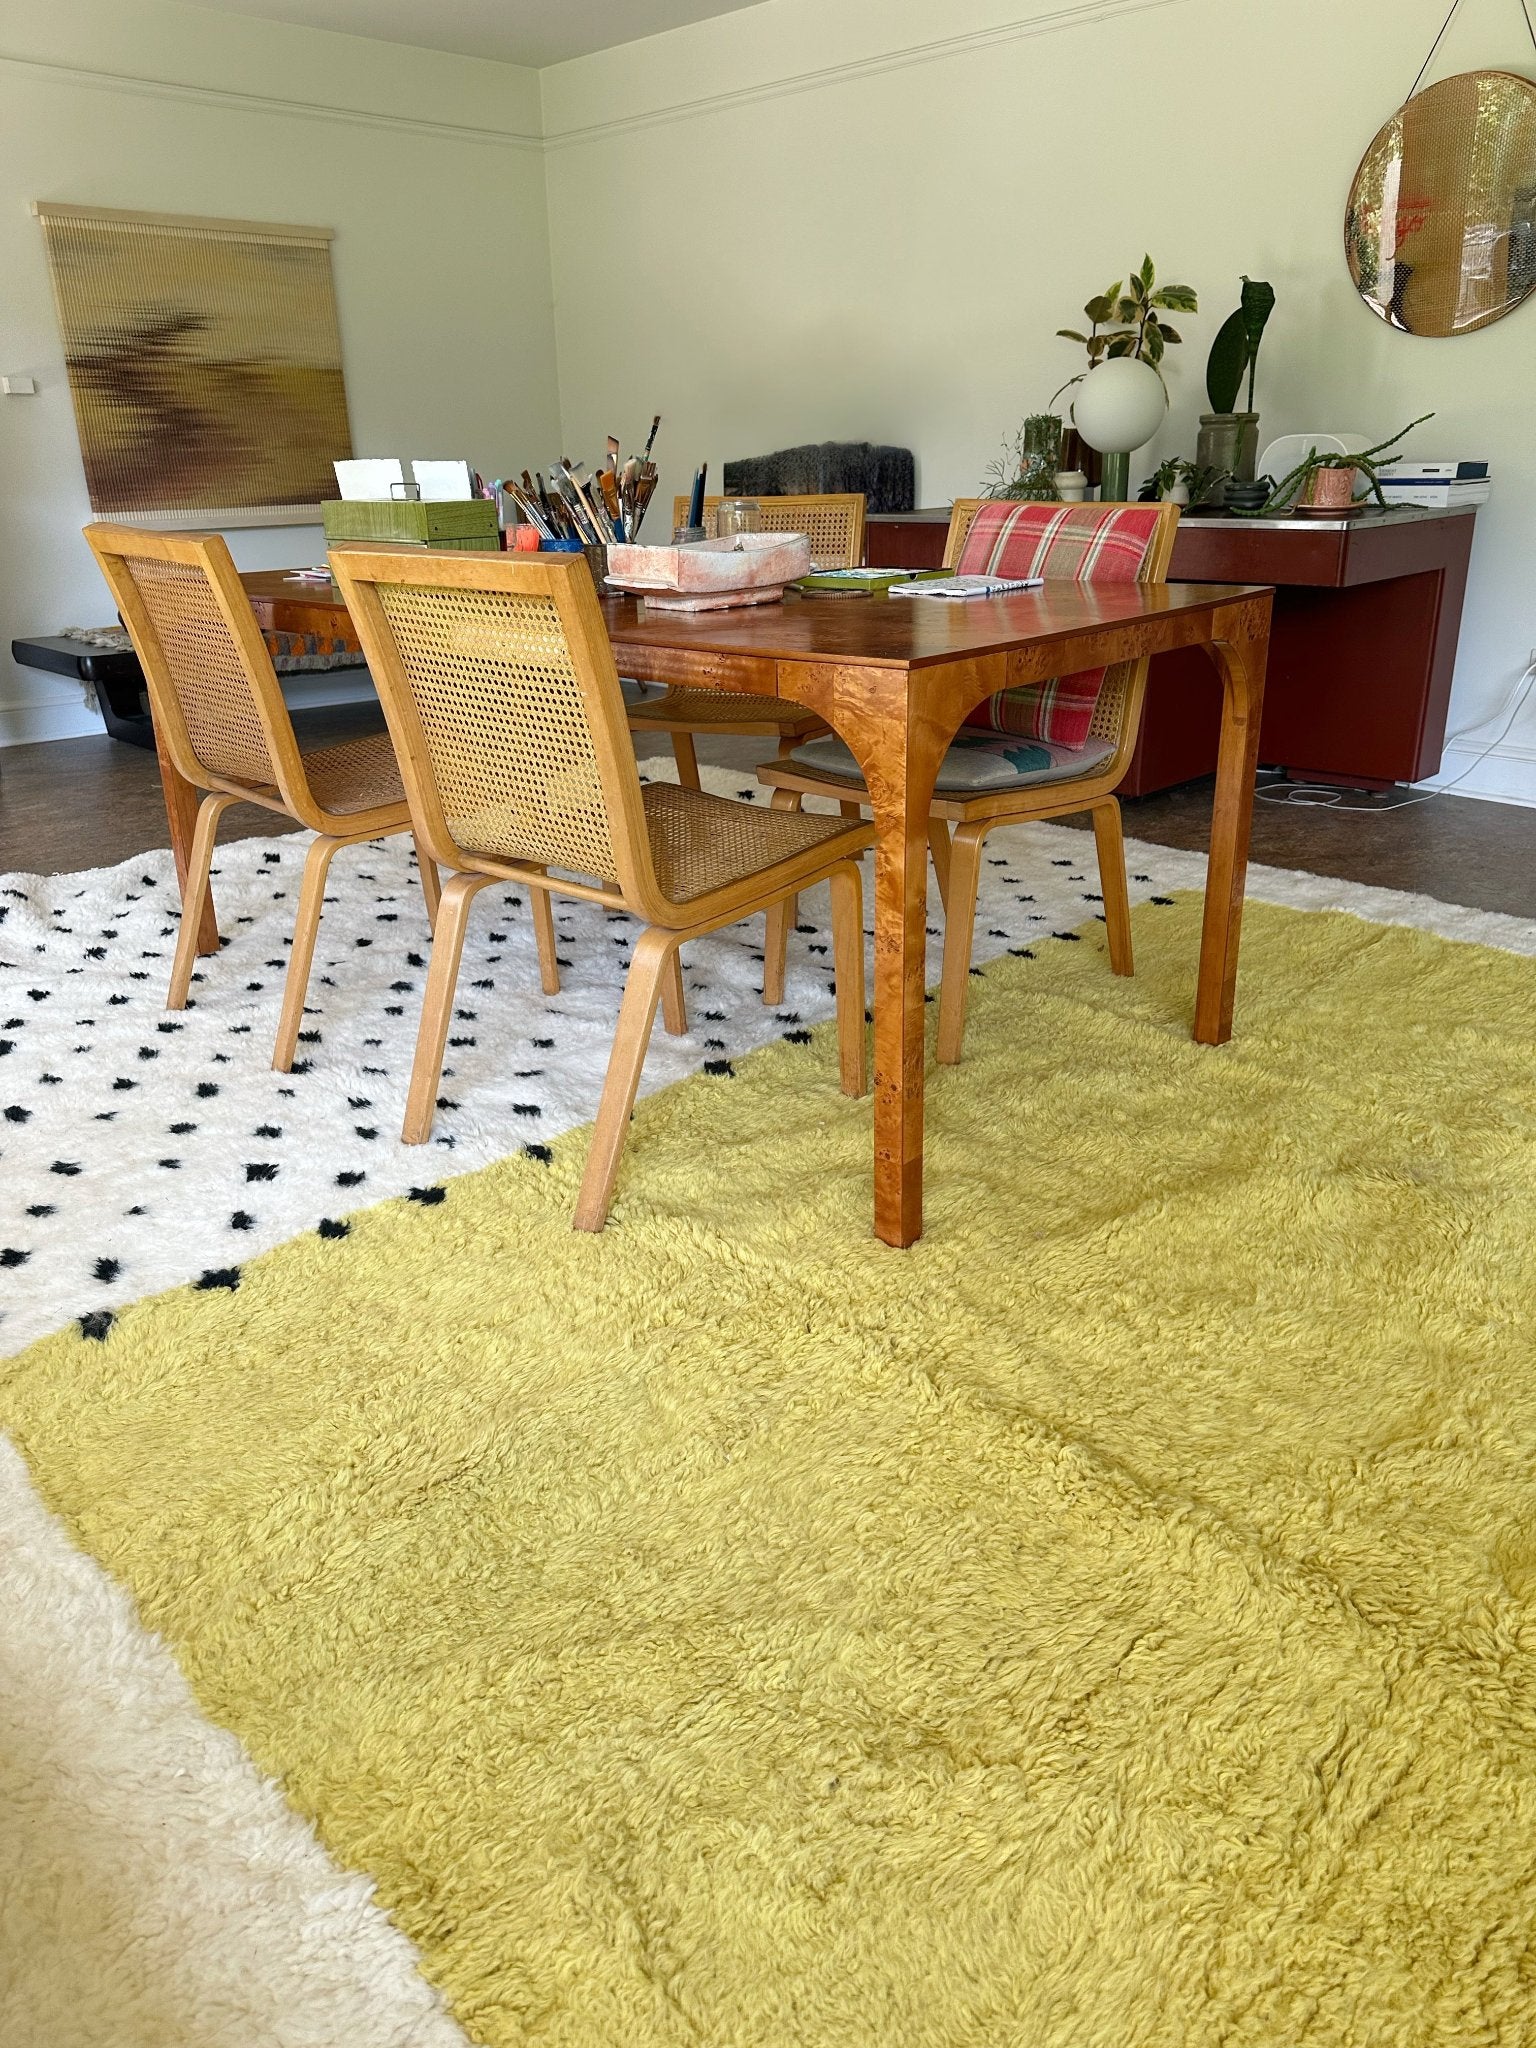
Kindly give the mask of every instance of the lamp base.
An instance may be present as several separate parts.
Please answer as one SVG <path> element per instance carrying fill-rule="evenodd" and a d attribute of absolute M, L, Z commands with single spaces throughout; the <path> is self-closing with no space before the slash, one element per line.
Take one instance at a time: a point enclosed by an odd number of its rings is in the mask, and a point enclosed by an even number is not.
<path fill-rule="evenodd" d="M 1102 468 L 1100 494 L 1100 501 L 1104 503 L 1125 503 L 1129 496 L 1130 453 L 1128 452 L 1102 453 L 1101 460 Z"/>

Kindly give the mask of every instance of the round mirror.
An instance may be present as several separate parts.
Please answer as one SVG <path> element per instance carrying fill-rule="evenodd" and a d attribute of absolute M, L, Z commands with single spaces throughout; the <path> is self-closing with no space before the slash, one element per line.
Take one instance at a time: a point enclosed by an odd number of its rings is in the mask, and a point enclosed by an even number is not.
<path fill-rule="evenodd" d="M 1346 217 L 1346 251 L 1354 283 L 1367 305 L 1385 321 L 1412 335 L 1446 337 L 1473 331 L 1506 316 L 1536 289 L 1536 84 L 1511 72 L 1483 71 L 1448 78 L 1414 97 L 1380 130 L 1357 172 Z"/>

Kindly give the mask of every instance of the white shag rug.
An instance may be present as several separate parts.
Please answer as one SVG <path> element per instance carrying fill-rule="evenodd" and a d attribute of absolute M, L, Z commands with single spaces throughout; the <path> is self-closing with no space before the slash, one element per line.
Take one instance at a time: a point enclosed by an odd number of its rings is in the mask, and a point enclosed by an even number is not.
<path fill-rule="evenodd" d="M 339 856 L 313 978 L 302 1072 L 280 1077 L 269 1066 L 304 840 L 237 841 L 218 859 L 217 898 L 228 947 L 203 966 L 194 1009 L 168 1016 L 162 1006 L 177 918 L 168 853 L 77 876 L 0 878 L 0 1355 L 70 1320 L 227 1268 L 328 1218 L 482 1164 L 588 1119 L 596 1106 L 634 926 L 597 908 L 568 906 L 559 922 L 566 988 L 555 1000 L 540 995 L 529 916 L 513 890 L 486 893 L 472 923 L 435 1139 L 422 1149 L 397 1142 L 427 953 L 427 923 L 401 840 Z M 0 2041 L 23 2048 L 465 2048 L 465 2037 L 416 1970 L 413 1949 L 372 1900 L 367 1880 L 340 1870 L 231 1737 L 205 1721 L 166 1648 L 141 1627 L 127 1598 L 44 1511 L 15 1452 L 0 1438 Z M 761 922 L 688 949 L 689 1036 L 674 1041 L 658 1029 L 644 1078 L 651 1089 L 832 1014 L 824 893 L 805 899 L 783 1005 L 760 1004 Z M 999 832 L 990 846 L 977 925 L 976 959 L 1051 941 L 1096 913 L 1099 891 L 1089 835 L 1042 825 Z M 1536 956 L 1536 924 L 1323 878 L 1254 868 L 1251 895 L 1305 909 L 1332 908 Z M 1203 884 L 1203 858 L 1135 842 L 1128 848 L 1135 901 Z M 705 772 L 711 788 L 746 795 L 739 778 Z M 933 899 L 930 978 L 937 978 L 940 915 Z"/>

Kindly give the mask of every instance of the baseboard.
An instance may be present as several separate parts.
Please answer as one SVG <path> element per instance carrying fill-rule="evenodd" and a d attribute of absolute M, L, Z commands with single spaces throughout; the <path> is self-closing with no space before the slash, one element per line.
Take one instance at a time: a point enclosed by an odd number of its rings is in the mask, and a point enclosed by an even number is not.
<path fill-rule="evenodd" d="M 100 735 L 105 731 L 100 713 L 77 702 L 35 703 L 0 704 L 0 749 L 32 742 Z"/>
<path fill-rule="evenodd" d="M 1536 808 L 1536 749 L 1518 745 L 1502 745 L 1480 759 L 1481 749 L 1475 742 L 1447 747 L 1439 774 L 1415 786 L 1424 790 L 1442 789 L 1455 782 L 1457 795 Z"/>

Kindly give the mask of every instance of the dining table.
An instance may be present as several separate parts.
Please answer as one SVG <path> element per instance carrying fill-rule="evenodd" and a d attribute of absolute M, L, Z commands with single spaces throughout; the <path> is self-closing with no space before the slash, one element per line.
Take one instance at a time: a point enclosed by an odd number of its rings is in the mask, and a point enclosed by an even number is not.
<path fill-rule="evenodd" d="M 922 1234 L 923 1190 L 928 813 L 938 767 L 968 711 L 1001 690 L 1185 648 L 1204 650 L 1222 683 L 1222 712 L 1193 1025 L 1196 1041 L 1218 1047 L 1231 1033 L 1273 589 L 1246 585 L 1092 585 L 1061 581 L 1014 593 L 970 600 L 795 594 L 778 603 L 708 611 L 664 609 L 627 595 L 605 597 L 603 608 L 619 671 L 643 681 L 786 698 L 814 710 L 848 746 L 863 772 L 874 825 L 874 1228 L 891 1246 L 910 1247 Z M 277 629 L 346 631 L 345 607 L 337 586 L 268 570 L 242 578 L 262 626 Z M 197 800 L 161 758 L 173 843 L 183 872 Z M 218 944 L 211 902 L 203 949 Z"/>

